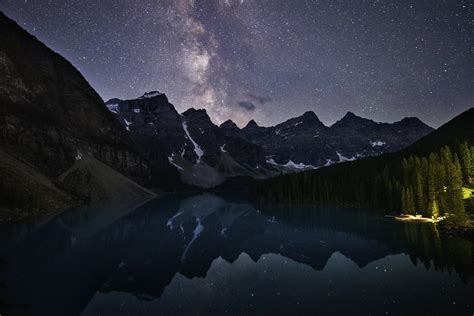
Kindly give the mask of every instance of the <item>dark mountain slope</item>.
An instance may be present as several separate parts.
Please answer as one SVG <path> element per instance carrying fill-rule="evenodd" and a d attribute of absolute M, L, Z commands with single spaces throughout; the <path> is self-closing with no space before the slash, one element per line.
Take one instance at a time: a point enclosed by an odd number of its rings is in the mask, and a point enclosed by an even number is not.
<path fill-rule="evenodd" d="M 77 161 L 77 157 L 83 155 L 91 155 L 115 170 L 142 183 L 148 182 L 148 164 L 136 150 L 132 141 L 124 129 L 107 110 L 101 99 L 79 72 L 65 59 L 51 50 L 0 12 L 0 88 L 0 146 L 3 152 L 34 169 L 36 173 L 53 180 L 70 168 Z M 24 193 L 24 187 L 9 186 L 8 190 L 18 195 Z M 31 183 L 37 182 L 36 176 L 31 173 Z M 2 173 L 0 179 L 6 178 Z M 47 204 L 40 207 L 48 208 Z"/>
<path fill-rule="evenodd" d="M 74 199 L 67 193 L 56 186 L 52 180 L 35 170 L 34 168 L 4 152 L 0 147 L 0 222 L 22 218 L 41 208 L 47 211 L 53 211 L 63 209 L 75 203 Z"/>
<path fill-rule="evenodd" d="M 127 175 L 143 180 L 147 167 L 140 156 L 136 153 L 131 140 L 123 129 L 106 109 L 101 99 L 77 70 L 67 61 L 22 29 L 0 12 L 0 74 L 0 124 L 2 132 L 0 136 L 3 145 L 14 152 L 49 176 L 57 176 L 70 167 L 79 151 L 91 152 L 99 159 Z"/>

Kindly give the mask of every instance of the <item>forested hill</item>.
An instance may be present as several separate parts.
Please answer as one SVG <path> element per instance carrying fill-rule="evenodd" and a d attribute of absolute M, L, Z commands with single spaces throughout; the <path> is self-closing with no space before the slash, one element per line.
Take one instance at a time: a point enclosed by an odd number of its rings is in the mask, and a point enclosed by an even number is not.
<path fill-rule="evenodd" d="M 407 148 L 396 154 L 396 156 L 411 154 L 425 155 L 438 150 L 443 146 L 459 147 L 462 142 L 467 141 L 472 143 L 474 139 L 474 108 L 470 108 L 470 109 L 462 113 L 451 120 L 434 131 L 419 140 L 412 145 L 407 147 Z"/>
<path fill-rule="evenodd" d="M 286 201 L 326 202 L 379 209 L 385 213 L 400 213 L 419 214 L 435 218 L 442 217 L 454 224 L 465 224 L 467 219 L 466 209 L 472 209 L 472 199 L 469 199 L 474 180 L 474 107 L 453 119 L 432 133 L 406 149 L 396 153 L 339 164 L 313 171 L 277 177 L 256 183 L 251 192 L 252 197 L 259 200 Z"/>

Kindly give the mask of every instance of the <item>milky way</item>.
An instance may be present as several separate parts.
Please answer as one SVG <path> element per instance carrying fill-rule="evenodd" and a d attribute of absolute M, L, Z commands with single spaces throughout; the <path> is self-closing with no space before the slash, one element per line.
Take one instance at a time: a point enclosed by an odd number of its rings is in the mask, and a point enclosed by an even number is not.
<path fill-rule="evenodd" d="M 408 116 L 416 116 L 435 127 L 474 104 L 474 6 L 471 1 L 349 1 L 211 0 L 207 1 L 189 0 L 164 1 L 150 0 L 133 1 L 129 0 L 1 0 L 0 9 L 39 39 L 71 61 L 105 100 L 114 97 L 135 98 L 150 90 L 164 91 L 180 112 L 190 107 L 206 108 L 216 124 L 230 118 L 242 126 L 252 119 L 263 125 L 271 125 L 309 110 L 314 111 L 324 123 L 331 124 L 349 111 L 380 121 L 393 121 Z"/>

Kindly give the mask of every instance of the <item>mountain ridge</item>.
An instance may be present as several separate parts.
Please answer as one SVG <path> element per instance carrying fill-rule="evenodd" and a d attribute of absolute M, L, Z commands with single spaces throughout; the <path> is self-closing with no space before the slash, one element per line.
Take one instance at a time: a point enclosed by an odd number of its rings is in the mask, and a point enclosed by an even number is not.
<path fill-rule="evenodd" d="M 230 169 L 220 165 L 224 161 L 231 163 L 227 158 L 221 160 L 221 156 L 229 156 L 228 150 L 233 152 L 233 160 L 238 156 L 237 161 L 243 161 L 244 165 L 237 168 L 247 175 L 257 170 L 258 178 L 262 177 L 261 170 L 268 176 L 283 172 L 292 172 L 313 169 L 338 162 L 355 160 L 363 157 L 377 155 L 398 150 L 412 143 L 431 131 L 431 128 L 416 118 L 406 119 L 392 123 L 381 123 L 360 117 L 349 111 L 341 120 L 330 126 L 324 125 L 314 111 L 307 111 L 300 115 L 270 127 L 259 126 L 252 118 L 245 127 L 239 128 L 230 118 L 219 126 L 215 125 L 205 109 L 190 108 L 179 114 L 169 101 L 165 94 L 151 91 L 136 99 L 125 100 L 111 99 L 105 103 L 126 129 L 130 131 L 136 142 L 144 142 L 142 146 L 148 148 L 154 147 L 144 141 L 143 133 L 153 133 L 147 137 L 162 138 L 156 129 L 145 132 L 143 124 L 163 124 L 160 129 L 161 133 L 166 133 L 172 123 L 175 135 L 159 140 L 157 148 L 165 148 L 167 159 L 163 158 L 160 164 L 167 165 L 166 159 L 183 177 L 184 163 L 189 167 L 198 163 L 204 163 L 214 168 L 219 165 L 221 171 Z M 245 145 L 246 150 L 253 146 L 252 161 L 232 149 L 231 143 L 235 144 L 239 138 L 240 146 L 246 142 L 252 146 Z M 231 175 L 216 177 L 216 186 Z M 188 184 L 199 186 L 199 181 L 189 181 L 190 177 L 186 176 Z M 171 116 L 161 112 L 160 108 L 173 112 Z M 142 97 L 152 95 L 149 99 Z M 241 176 L 240 173 L 231 176 Z M 218 174 L 207 170 L 213 174 Z"/>

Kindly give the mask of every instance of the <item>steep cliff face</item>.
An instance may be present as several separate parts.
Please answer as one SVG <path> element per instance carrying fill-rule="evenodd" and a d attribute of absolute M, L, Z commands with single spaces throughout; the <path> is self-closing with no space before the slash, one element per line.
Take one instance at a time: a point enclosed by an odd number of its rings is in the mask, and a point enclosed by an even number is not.
<path fill-rule="evenodd" d="M 0 94 L 0 140 L 3 147 L 29 163 L 47 176 L 56 177 L 69 168 L 74 162 L 78 152 L 88 153 L 117 170 L 142 182 L 146 180 L 147 166 L 142 157 L 136 153 L 133 143 L 126 132 L 107 110 L 101 99 L 79 72 L 67 61 L 22 29 L 17 24 L 0 13 Z"/>
<path fill-rule="evenodd" d="M 21 208 L 20 202 L 28 196 L 35 200 L 41 199 L 32 191 L 38 174 L 58 184 L 57 177 L 72 167 L 81 155 L 91 155 L 117 172 L 125 175 L 143 184 L 148 183 L 149 169 L 147 162 L 136 150 L 133 142 L 125 130 L 107 109 L 101 99 L 84 78 L 70 63 L 47 47 L 0 12 L 0 148 L 4 154 L 2 161 L 14 159 L 17 169 L 26 164 L 34 171 L 27 176 L 24 172 L 16 187 L 15 174 L 8 175 L 11 184 L 3 186 L 3 194 L 8 196 L 8 192 L 15 192 L 17 202 L 13 203 L 13 207 Z M 66 204 L 63 193 L 56 195 L 58 205 Z M 51 208 L 48 203 L 41 203 L 36 209 Z M 5 183 L 6 174 L 0 174 L 1 184 Z M 73 191 L 70 199 L 74 199 Z"/>

